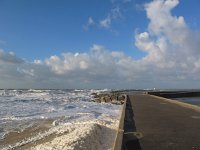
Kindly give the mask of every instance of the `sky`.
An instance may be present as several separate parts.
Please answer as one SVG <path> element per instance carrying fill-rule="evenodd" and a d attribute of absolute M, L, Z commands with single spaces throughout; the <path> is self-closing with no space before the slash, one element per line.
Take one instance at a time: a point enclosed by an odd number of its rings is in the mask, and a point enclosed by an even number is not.
<path fill-rule="evenodd" d="M 200 4 L 200 0 L 93 0 L 27 0 L 0 0 L 0 88 L 40 88 L 51 89 L 56 88 L 73 89 L 71 88 L 82 89 L 100 88 L 119 89 L 151 89 L 155 88 L 164 89 L 175 89 L 200 88 L 200 51 L 199 47 L 200 39 L 200 12 L 199 8 Z"/>

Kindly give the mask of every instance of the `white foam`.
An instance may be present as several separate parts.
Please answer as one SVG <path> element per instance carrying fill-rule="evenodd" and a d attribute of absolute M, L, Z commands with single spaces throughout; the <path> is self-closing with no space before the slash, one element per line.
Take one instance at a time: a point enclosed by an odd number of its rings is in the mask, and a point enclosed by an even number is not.
<path fill-rule="evenodd" d="M 52 134 L 60 134 L 60 130 L 68 130 L 72 131 L 71 127 L 72 128 L 76 127 L 73 131 L 75 132 L 79 128 L 83 128 L 83 133 L 80 133 L 80 137 L 86 134 L 84 130 L 90 130 L 87 128 L 97 128 L 98 125 L 108 127 L 109 129 L 113 128 L 114 124 L 119 120 L 119 114 L 122 107 L 118 105 L 114 105 L 106 103 L 98 103 L 90 102 L 91 98 L 91 93 L 99 91 L 95 90 L 69 90 L 71 91 L 63 90 L 6 90 L 6 92 L 4 90 L 0 90 L 0 93 L 7 93 L 0 96 L 0 125 L 3 129 L 0 133 L 1 138 L 3 138 L 3 135 L 12 131 L 21 131 L 28 127 L 31 127 L 37 120 L 46 119 L 51 119 L 55 120 L 53 123 L 52 128 L 47 132 L 39 134 L 37 137 L 32 137 L 19 142 L 14 145 L 10 145 L 14 147 L 22 145 L 27 143 L 36 141 L 46 137 Z M 86 136 L 85 139 L 89 139 Z"/>
<path fill-rule="evenodd" d="M 48 136 L 53 135 L 56 137 L 52 140 L 32 147 L 29 148 L 33 150 L 48 149 L 55 149 L 60 150 L 64 149 L 71 150 L 77 149 L 86 150 L 103 150 L 101 149 L 107 150 L 111 149 L 113 145 L 115 134 L 116 136 L 116 131 L 119 121 L 116 119 L 111 119 L 110 118 L 109 123 L 104 121 L 94 120 L 82 122 L 61 124 L 53 127 L 48 131 L 43 133 L 37 134 L 36 136 L 20 141 L 17 143 L 3 148 L 3 150 L 17 148 L 25 144 L 32 143 L 45 138 Z"/>
<path fill-rule="evenodd" d="M 65 149 L 72 150 L 76 149 L 87 150 L 95 150 L 93 149 L 100 150 L 106 150 L 111 149 L 113 144 L 115 135 L 116 133 L 115 128 L 113 129 L 112 130 L 111 125 L 108 127 L 102 125 L 97 122 L 86 122 L 84 123 L 71 125 L 66 127 L 63 135 L 59 136 L 51 141 L 41 144 L 31 148 L 31 149 L 35 149 L 37 150 L 46 148 L 49 149 L 54 149 L 56 146 L 56 149 L 60 150 Z"/>

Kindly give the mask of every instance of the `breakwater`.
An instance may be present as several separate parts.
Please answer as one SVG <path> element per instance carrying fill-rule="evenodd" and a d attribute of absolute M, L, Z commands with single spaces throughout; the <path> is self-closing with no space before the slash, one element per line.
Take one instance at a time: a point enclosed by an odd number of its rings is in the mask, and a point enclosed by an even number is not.
<path fill-rule="evenodd" d="M 158 96 L 168 98 L 174 98 L 189 97 L 200 97 L 200 91 L 148 91 L 150 92 L 146 92 L 146 94 Z"/>

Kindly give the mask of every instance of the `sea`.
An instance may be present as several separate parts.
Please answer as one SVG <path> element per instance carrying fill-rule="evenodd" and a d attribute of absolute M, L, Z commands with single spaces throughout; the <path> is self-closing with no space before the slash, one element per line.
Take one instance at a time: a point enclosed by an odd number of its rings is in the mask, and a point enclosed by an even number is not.
<path fill-rule="evenodd" d="M 107 89 L 103 90 L 74 90 L 76 89 L 70 90 L 39 90 L 30 89 L 28 90 L 0 90 L 0 139 L 2 140 L 11 132 L 21 132 L 27 128 L 32 126 L 39 120 L 52 119 L 54 120 L 54 124 L 58 124 L 82 122 L 90 120 L 98 120 L 108 122 L 115 119 L 119 119 L 120 109 L 121 111 L 121 106 L 107 103 L 96 103 L 91 101 L 93 98 L 92 93 L 109 92 Z"/>
<path fill-rule="evenodd" d="M 187 103 L 194 105 L 200 106 L 200 97 L 184 97 L 180 98 L 172 98 L 174 99 L 182 102 Z"/>

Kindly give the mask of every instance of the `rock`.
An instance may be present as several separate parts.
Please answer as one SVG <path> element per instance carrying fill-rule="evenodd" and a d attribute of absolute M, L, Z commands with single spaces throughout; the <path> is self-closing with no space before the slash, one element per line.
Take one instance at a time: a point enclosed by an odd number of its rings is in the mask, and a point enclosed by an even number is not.
<path fill-rule="evenodd" d="M 125 96 L 124 95 L 120 95 L 119 97 L 118 95 L 118 100 L 124 100 L 125 98 Z"/>
<path fill-rule="evenodd" d="M 106 101 L 105 97 L 101 97 L 101 102 L 106 102 Z"/>
<path fill-rule="evenodd" d="M 95 99 L 91 101 L 94 101 L 98 103 L 110 103 L 120 105 L 124 104 L 125 100 L 125 96 L 118 93 L 112 92 L 114 93 L 102 93 L 98 94 L 96 93 L 92 93 L 92 94 L 94 98 Z"/>
<path fill-rule="evenodd" d="M 111 97 L 110 96 L 106 96 L 105 99 L 105 100 L 106 103 L 110 103 L 111 101 Z"/>
<path fill-rule="evenodd" d="M 99 98 L 95 98 L 94 101 L 98 103 L 101 103 L 101 100 Z"/>
<path fill-rule="evenodd" d="M 98 95 L 99 94 L 95 93 L 90 94 L 95 98 L 99 97 L 98 96 Z"/>

